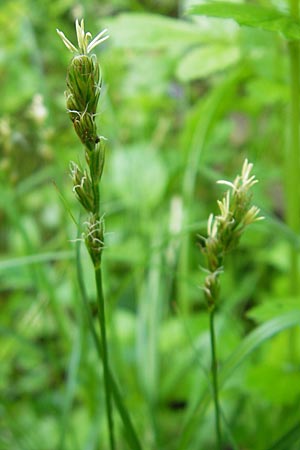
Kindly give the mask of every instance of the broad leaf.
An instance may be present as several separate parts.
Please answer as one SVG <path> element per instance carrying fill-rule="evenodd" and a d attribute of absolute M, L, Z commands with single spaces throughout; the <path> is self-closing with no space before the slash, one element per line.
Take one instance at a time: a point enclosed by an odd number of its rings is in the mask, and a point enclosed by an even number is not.
<path fill-rule="evenodd" d="M 192 45 L 197 43 L 210 42 L 211 38 L 210 34 L 205 30 L 201 31 L 197 25 L 186 21 L 169 18 L 153 14 L 140 13 L 122 14 L 114 18 L 105 20 L 105 23 L 108 27 L 113 44 L 118 47 L 123 47 L 153 50 L 167 48 L 181 48 Z"/>
<path fill-rule="evenodd" d="M 273 31 L 282 33 L 288 39 L 300 39 L 300 24 L 291 17 L 276 10 L 277 9 L 267 8 L 252 4 L 239 4 L 227 2 L 212 2 L 194 6 L 189 10 L 189 14 L 203 15 L 213 17 L 228 19 L 232 19 L 241 25 L 244 25 L 261 29 L 268 31 Z"/>
<path fill-rule="evenodd" d="M 292 311 L 296 311 L 300 312 L 299 298 L 293 297 L 291 298 L 270 298 L 266 299 L 259 305 L 253 308 L 248 312 L 247 316 L 259 323 L 262 323 L 273 318 L 282 314 L 288 313 Z"/>
<path fill-rule="evenodd" d="M 238 47 L 216 44 L 214 45 L 204 46 L 196 48 L 187 53 L 187 54 L 180 62 L 177 69 L 177 76 L 182 81 L 188 81 L 196 79 L 203 78 L 225 69 L 238 61 L 240 56 Z"/>

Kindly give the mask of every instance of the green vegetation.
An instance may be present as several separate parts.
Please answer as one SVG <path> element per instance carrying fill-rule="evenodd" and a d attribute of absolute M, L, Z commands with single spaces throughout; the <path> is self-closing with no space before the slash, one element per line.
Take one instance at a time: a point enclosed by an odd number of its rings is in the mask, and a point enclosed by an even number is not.
<path fill-rule="evenodd" d="M 299 250 L 300 246 L 299 137 L 299 2 L 294 0 L 217 1 L 91 0 L 2 0 L 0 7 L 0 78 L 1 82 L 0 125 L 1 234 L 0 285 L 0 450 L 194 450 L 205 449 L 298 450 L 300 445 L 300 339 Z M 79 101 L 68 115 L 64 97 L 67 69 L 72 57 L 54 31 L 59 28 L 75 44 L 75 19 L 85 18 L 86 29 L 94 36 L 107 27 L 110 38 L 92 50 L 101 64 L 101 96 L 85 107 Z M 234 180 L 246 158 L 254 164 L 253 172 L 258 180 L 242 208 L 258 205 L 265 220 L 252 224 L 237 238 L 248 221 L 239 221 L 232 208 L 226 217 L 226 197 L 216 205 L 225 192 L 216 180 Z M 209 237 L 217 237 L 224 247 L 217 249 L 217 266 L 209 256 Z M 88 135 L 84 124 L 74 124 L 75 111 L 91 113 Z M 96 237 L 101 244 L 99 257 L 93 242 L 95 224 L 101 224 Z M 221 219 L 235 217 L 240 229 Z M 75 79 L 69 69 L 68 90 Z M 103 169 L 103 137 L 107 138 Z M 84 232 L 89 252 L 80 239 Z M 98 203 L 98 183 L 101 177 L 101 195 Z M 83 222 L 89 217 L 90 234 Z M 259 211 L 250 208 L 254 220 Z M 69 175 L 70 160 L 74 187 Z M 80 184 L 83 176 L 90 182 Z"/>

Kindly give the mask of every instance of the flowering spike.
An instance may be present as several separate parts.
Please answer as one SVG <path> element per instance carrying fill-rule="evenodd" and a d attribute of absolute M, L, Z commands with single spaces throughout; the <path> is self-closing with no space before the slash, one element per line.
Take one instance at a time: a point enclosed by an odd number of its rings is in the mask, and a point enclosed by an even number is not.
<path fill-rule="evenodd" d="M 105 35 L 106 32 L 107 34 L 107 29 L 104 29 L 102 32 L 98 33 L 98 34 L 90 43 L 87 48 L 87 53 L 88 53 L 95 47 L 109 38 L 109 35 Z"/>
<path fill-rule="evenodd" d="M 99 267 L 101 260 L 101 255 L 103 247 L 103 237 L 104 219 L 100 217 L 99 184 L 102 175 L 105 159 L 105 153 L 104 138 L 98 134 L 96 120 L 98 104 L 101 92 L 101 75 L 99 65 L 95 54 L 89 54 L 95 47 L 108 38 L 106 29 L 97 34 L 93 40 L 90 32 L 85 32 L 84 25 L 84 19 L 75 21 L 77 41 L 77 47 L 68 40 L 62 31 L 56 30 L 59 36 L 70 51 L 76 53 L 69 64 L 67 75 L 67 89 L 65 93 L 67 110 L 74 127 L 76 133 L 84 146 L 85 159 L 88 166 L 88 170 L 82 168 L 75 163 L 71 163 L 71 175 L 73 182 L 73 191 L 78 200 L 88 213 L 90 217 L 85 242 L 95 266 Z"/>
<path fill-rule="evenodd" d="M 77 47 L 67 38 L 63 32 L 56 28 L 58 34 L 67 48 L 72 52 L 78 53 L 82 55 L 88 55 L 91 51 L 94 48 L 109 38 L 109 35 L 106 35 L 108 29 L 105 29 L 96 35 L 96 36 L 93 40 L 91 32 L 85 32 L 84 27 L 84 18 L 80 22 L 77 18 L 75 24 L 78 47 Z M 92 40 L 89 44 L 89 42 L 92 38 Z"/>
<path fill-rule="evenodd" d="M 101 357 L 103 361 L 103 371 L 106 402 L 106 408 L 110 446 L 111 450 L 115 450 L 113 424 L 113 413 L 111 395 L 112 376 L 109 371 L 108 353 L 106 339 L 105 308 L 102 288 L 101 271 L 101 260 L 104 247 L 104 220 L 100 213 L 100 193 L 99 186 L 105 159 L 105 148 L 102 142 L 102 137 L 98 135 L 96 122 L 97 106 L 101 91 L 101 77 L 96 54 L 88 55 L 91 50 L 106 39 L 106 30 L 100 33 L 89 43 L 92 38 L 91 33 L 84 31 L 84 19 L 75 23 L 78 47 L 74 46 L 61 31 L 57 30 L 60 37 L 69 50 L 77 53 L 72 59 L 69 65 L 67 75 L 67 90 L 65 94 L 67 106 L 67 110 L 77 134 L 84 146 L 85 158 L 88 169 L 83 169 L 75 163 L 71 163 L 71 175 L 73 182 L 73 190 L 78 200 L 88 213 L 87 229 L 83 235 L 86 246 L 91 258 L 94 268 L 96 283 L 101 336 Z"/>
<path fill-rule="evenodd" d="M 56 29 L 56 30 L 58 34 L 61 38 L 66 47 L 72 52 L 78 52 L 78 49 L 68 40 L 63 32 L 58 29 Z"/>
<path fill-rule="evenodd" d="M 231 182 L 226 180 L 219 180 L 218 179 L 217 184 L 221 184 L 226 185 L 230 187 L 231 187 L 234 191 L 235 187 L 234 183 Z"/>
<path fill-rule="evenodd" d="M 250 205 L 251 199 L 251 194 L 249 190 L 252 186 L 258 182 L 254 175 L 250 176 L 253 165 L 245 159 L 242 169 L 241 174 L 236 177 L 233 183 L 225 180 L 220 180 L 216 183 L 226 185 L 230 188 L 226 193 L 222 200 L 218 200 L 217 203 L 221 214 L 216 216 L 210 214 L 207 224 L 207 238 L 202 239 L 201 248 L 207 259 L 208 275 L 206 276 L 204 290 L 208 306 L 210 310 L 214 308 L 218 296 L 219 288 L 219 282 L 218 278 L 222 268 L 225 254 L 236 247 L 245 228 L 252 223 L 264 219 L 263 217 L 259 216 L 260 209 L 253 205 Z"/>

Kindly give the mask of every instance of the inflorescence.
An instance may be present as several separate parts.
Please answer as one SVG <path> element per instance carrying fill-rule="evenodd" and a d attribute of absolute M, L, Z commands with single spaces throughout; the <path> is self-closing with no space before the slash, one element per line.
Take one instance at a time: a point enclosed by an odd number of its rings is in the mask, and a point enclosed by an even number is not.
<path fill-rule="evenodd" d="M 207 225 L 207 238 L 200 236 L 200 245 L 202 252 L 206 255 L 207 263 L 207 274 L 203 288 L 209 309 L 214 309 L 219 295 L 219 276 L 223 270 L 224 258 L 227 253 L 237 247 L 240 238 L 246 227 L 256 221 L 264 219 L 265 218 L 259 215 L 260 209 L 251 204 L 252 195 L 250 190 L 258 181 L 254 175 L 250 175 L 253 165 L 245 159 L 242 169 L 242 173 L 235 178 L 234 182 L 220 180 L 216 183 L 226 185 L 230 188 L 225 194 L 222 200 L 217 201 L 220 212 L 218 215 L 210 214 Z"/>
<path fill-rule="evenodd" d="M 101 264 L 101 256 L 104 245 L 104 226 L 103 219 L 100 215 L 100 204 L 99 185 L 103 170 L 105 156 L 104 137 L 98 135 L 96 121 L 97 108 L 101 92 L 101 74 L 96 54 L 89 54 L 95 47 L 103 42 L 109 37 L 106 29 L 101 32 L 93 39 L 91 33 L 84 30 L 84 23 L 83 18 L 80 23 L 76 20 L 77 47 L 68 40 L 62 31 L 56 30 L 66 47 L 75 54 L 69 65 L 67 75 L 67 89 L 65 93 L 67 110 L 76 132 L 84 147 L 85 157 L 89 170 L 81 168 L 76 162 L 71 162 L 70 172 L 73 183 L 73 191 L 81 204 L 89 214 L 87 225 L 87 231 L 85 235 L 85 241 L 95 267 Z"/>

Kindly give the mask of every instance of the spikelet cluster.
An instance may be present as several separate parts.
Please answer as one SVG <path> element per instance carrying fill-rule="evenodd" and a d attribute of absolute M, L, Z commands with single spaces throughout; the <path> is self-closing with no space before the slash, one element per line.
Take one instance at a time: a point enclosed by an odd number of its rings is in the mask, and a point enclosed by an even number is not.
<path fill-rule="evenodd" d="M 102 83 L 100 69 L 96 55 L 89 52 L 108 38 L 107 30 L 103 30 L 93 40 L 91 33 L 84 31 L 84 20 L 76 21 L 77 47 L 68 40 L 62 31 L 56 30 L 65 45 L 74 55 L 68 67 L 66 83 L 67 87 L 65 92 L 67 111 L 72 122 L 76 133 L 84 147 L 85 158 L 88 168 L 84 169 L 75 162 L 71 162 L 70 171 L 73 182 L 73 191 L 81 204 L 89 214 L 85 241 L 95 267 L 100 265 L 103 246 L 103 220 L 100 216 L 99 185 L 102 175 L 105 158 L 104 138 L 98 135 L 96 121 L 97 108 L 100 97 Z"/>
<path fill-rule="evenodd" d="M 210 214 L 207 225 L 207 238 L 200 236 L 200 245 L 202 252 L 206 255 L 207 263 L 207 275 L 205 279 L 204 289 L 205 295 L 209 309 L 214 309 L 219 295 L 219 275 L 222 273 L 225 255 L 232 250 L 237 247 L 240 238 L 246 227 L 252 223 L 263 219 L 258 208 L 251 204 L 252 195 L 251 190 L 252 186 L 258 182 L 254 175 L 250 175 L 253 165 L 246 159 L 243 165 L 241 175 L 238 175 L 233 182 L 221 180 L 216 183 L 229 186 L 229 190 L 225 194 L 222 200 L 218 200 L 219 215 Z"/>

